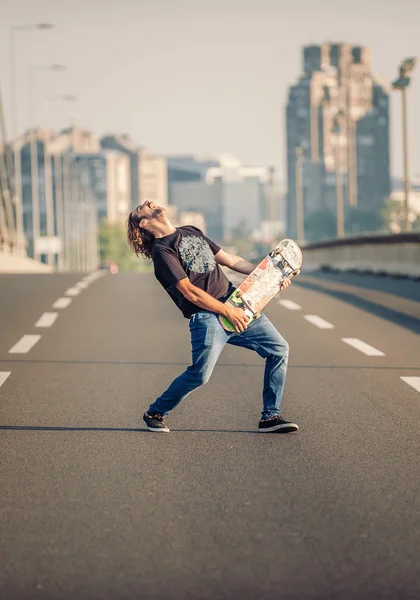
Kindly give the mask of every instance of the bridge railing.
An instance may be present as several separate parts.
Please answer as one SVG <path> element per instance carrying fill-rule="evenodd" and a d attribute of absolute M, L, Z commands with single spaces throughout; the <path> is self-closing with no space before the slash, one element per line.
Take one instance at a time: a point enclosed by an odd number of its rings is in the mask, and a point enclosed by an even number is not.
<path fill-rule="evenodd" d="M 420 233 L 411 233 L 367 235 L 341 238 L 303 245 L 304 261 L 302 271 L 307 272 L 325 269 L 344 271 L 350 271 L 416 278 L 420 278 Z"/>

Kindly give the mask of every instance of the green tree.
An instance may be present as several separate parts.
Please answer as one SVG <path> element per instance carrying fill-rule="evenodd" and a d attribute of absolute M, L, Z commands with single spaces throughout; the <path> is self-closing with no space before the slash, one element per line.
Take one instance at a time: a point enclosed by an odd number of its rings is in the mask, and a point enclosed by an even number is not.
<path fill-rule="evenodd" d="M 104 220 L 101 224 L 99 230 L 99 251 L 101 264 L 106 263 L 114 262 L 118 265 L 119 271 L 142 271 L 151 269 L 150 262 L 137 257 L 128 246 L 126 239 L 126 232 L 124 226 L 120 224 L 110 224 Z"/>

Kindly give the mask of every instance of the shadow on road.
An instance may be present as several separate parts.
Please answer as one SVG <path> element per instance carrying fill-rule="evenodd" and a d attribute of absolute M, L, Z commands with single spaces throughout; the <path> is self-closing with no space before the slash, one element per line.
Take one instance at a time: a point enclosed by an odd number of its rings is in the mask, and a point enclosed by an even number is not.
<path fill-rule="evenodd" d="M 394 323 L 407 329 L 416 334 L 420 334 L 420 319 L 410 316 L 406 314 L 362 298 L 358 295 L 343 291 L 329 289 L 315 283 L 296 280 L 295 285 L 308 289 L 330 295 L 340 300 L 348 303 L 374 315 Z"/>
<path fill-rule="evenodd" d="M 0 357 L 0 363 L 46 364 L 81 365 L 93 365 L 140 366 L 177 367 L 184 368 L 188 367 L 190 363 L 155 361 L 117 361 L 85 360 L 56 360 L 38 359 L 4 358 Z M 320 365 L 316 364 L 294 364 L 292 363 L 288 365 L 288 370 L 299 369 L 355 369 L 402 370 L 418 370 L 418 366 L 411 367 L 406 365 L 397 366 L 359 365 L 354 365 L 324 364 Z M 240 363 L 226 363 L 218 362 L 216 368 L 256 368 L 260 369 L 265 365 L 262 359 L 258 364 Z"/>
<path fill-rule="evenodd" d="M 123 432 L 150 433 L 146 428 L 129 428 L 107 427 L 75 427 L 53 426 L 28 426 L 8 425 L 0 426 L 0 430 L 29 431 L 102 431 Z M 242 430 L 202 429 L 177 429 L 171 428 L 170 432 L 189 433 L 235 433 L 260 434 L 260 432 L 255 430 Z"/>

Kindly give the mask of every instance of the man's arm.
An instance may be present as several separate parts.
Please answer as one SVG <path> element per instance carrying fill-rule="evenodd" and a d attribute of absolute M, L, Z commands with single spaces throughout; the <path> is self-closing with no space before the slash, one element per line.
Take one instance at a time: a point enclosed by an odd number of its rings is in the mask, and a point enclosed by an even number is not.
<path fill-rule="evenodd" d="M 216 262 L 222 266 L 225 266 L 237 272 L 244 274 L 250 274 L 254 270 L 255 266 L 251 263 L 238 256 L 232 254 L 220 249 L 215 256 Z"/>
<path fill-rule="evenodd" d="M 203 290 L 193 285 L 187 277 L 177 282 L 176 286 L 186 299 L 203 309 L 219 314 L 227 318 L 235 328 L 237 332 L 243 331 L 248 326 L 248 320 L 244 312 L 240 309 L 221 302 Z"/>
<path fill-rule="evenodd" d="M 256 266 L 240 257 L 226 252 L 224 250 L 220 249 L 218 253 L 215 256 L 216 262 L 221 265 L 229 268 L 240 273 L 249 274 L 254 270 Z M 284 291 L 290 284 L 291 282 L 289 278 L 286 278 L 282 283 L 280 287 L 280 291 Z M 300 273 L 300 269 L 297 273 Z"/>

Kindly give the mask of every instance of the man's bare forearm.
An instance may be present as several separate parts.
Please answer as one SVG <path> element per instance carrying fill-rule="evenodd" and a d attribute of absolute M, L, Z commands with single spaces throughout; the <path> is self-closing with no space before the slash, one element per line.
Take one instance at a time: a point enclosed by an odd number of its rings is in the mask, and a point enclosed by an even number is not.
<path fill-rule="evenodd" d="M 237 261 L 236 262 L 232 264 L 231 269 L 237 272 L 248 275 L 249 274 L 256 268 L 254 267 L 256 266 L 240 257 L 236 257 Z"/>
<path fill-rule="evenodd" d="M 225 304 L 216 299 L 212 296 L 203 290 L 197 287 L 193 286 L 189 291 L 188 295 L 184 295 L 189 301 L 206 310 L 225 316 L 227 316 L 227 308 Z"/>

